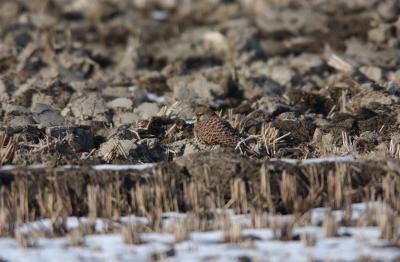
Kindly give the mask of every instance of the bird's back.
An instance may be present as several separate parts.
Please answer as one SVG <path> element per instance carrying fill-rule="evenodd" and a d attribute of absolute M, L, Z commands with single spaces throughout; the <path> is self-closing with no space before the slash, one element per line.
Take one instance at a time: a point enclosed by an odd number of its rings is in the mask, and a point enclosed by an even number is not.
<path fill-rule="evenodd" d="M 240 141 L 240 136 L 238 132 L 226 121 L 222 119 L 217 116 L 212 116 L 207 119 L 195 125 L 195 132 L 198 139 L 202 142 L 208 145 L 220 145 L 224 146 L 235 147 Z"/>

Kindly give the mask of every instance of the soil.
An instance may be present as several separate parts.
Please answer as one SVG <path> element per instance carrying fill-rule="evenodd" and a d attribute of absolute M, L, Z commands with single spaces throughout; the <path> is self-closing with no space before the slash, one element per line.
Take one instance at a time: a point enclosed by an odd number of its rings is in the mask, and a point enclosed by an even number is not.
<path fill-rule="evenodd" d="M 137 206 L 136 200 L 132 198 L 132 191 L 142 188 L 149 192 L 162 191 L 161 195 L 147 195 L 149 208 L 157 201 L 176 203 L 176 211 L 183 212 L 209 208 L 210 203 L 227 202 L 234 197 L 234 188 L 235 181 L 241 181 L 246 189 L 246 201 L 256 208 L 265 208 L 285 214 L 296 212 L 305 212 L 309 209 L 330 203 L 333 198 L 331 190 L 335 185 L 329 179 L 343 176 L 349 179 L 349 184 L 344 186 L 352 191 L 349 196 L 351 202 L 360 202 L 368 198 L 384 198 L 383 192 L 384 180 L 388 177 L 388 172 L 392 174 L 396 173 L 400 164 L 400 160 L 384 161 L 356 161 L 340 163 L 320 163 L 308 164 L 253 160 L 239 155 L 233 152 L 220 149 L 210 152 L 195 153 L 175 161 L 142 171 L 97 171 L 88 166 L 84 166 L 79 169 L 61 168 L 45 168 L 31 169 L 23 168 L 10 172 L 1 171 L 0 182 L 3 186 L 2 199 L 7 203 L 12 203 L 13 199 L 18 199 L 19 192 L 27 192 L 31 196 L 27 199 L 30 210 L 30 219 L 46 217 L 48 210 L 41 208 L 43 199 L 48 195 L 54 195 L 61 202 L 64 208 L 59 215 L 66 216 L 82 216 L 88 214 L 88 191 L 90 187 L 99 186 L 100 190 L 99 195 L 103 194 L 112 198 L 118 195 L 118 200 L 113 204 L 123 215 L 140 212 Z M 287 201 L 282 200 L 284 193 L 285 175 L 294 180 L 296 185 L 291 189 L 296 197 Z M 265 170 L 273 201 L 273 206 L 266 205 L 262 179 L 263 171 Z M 194 208 L 191 202 L 189 194 L 196 194 L 199 200 Z M 399 208 L 399 204 L 393 198 L 393 208 Z M 99 201 L 100 209 L 106 208 L 106 203 Z M 319 194 L 317 199 L 310 199 L 315 193 Z M 191 192 L 186 191 L 191 185 L 195 185 Z M 343 207 L 344 203 L 340 201 L 336 207 Z M 163 204 L 162 208 L 168 210 L 167 204 Z M 313 192 L 319 184 L 318 192 Z M 318 178 L 313 177 L 318 173 Z"/>

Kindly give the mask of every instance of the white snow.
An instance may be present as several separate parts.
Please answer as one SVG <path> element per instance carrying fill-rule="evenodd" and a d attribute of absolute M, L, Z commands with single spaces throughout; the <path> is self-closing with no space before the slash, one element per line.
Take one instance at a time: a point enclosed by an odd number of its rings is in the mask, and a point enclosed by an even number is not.
<path fill-rule="evenodd" d="M 221 243 L 222 232 L 208 232 L 199 237 L 198 233 L 191 234 L 190 240 L 179 243 L 173 244 L 173 236 L 169 234 L 145 233 L 141 238 L 151 242 L 138 245 L 125 245 L 120 234 L 97 235 L 85 236 L 83 247 L 68 247 L 68 241 L 64 238 L 55 238 L 51 239 L 39 238 L 37 247 L 26 249 L 18 248 L 15 240 L 8 238 L 0 238 L 0 257 L 8 261 L 132 261 L 148 261 L 152 254 L 156 252 L 166 252 L 173 247 L 176 255 L 167 259 L 167 261 L 202 261 L 213 258 L 219 261 L 232 261 L 244 256 L 262 261 L 267 256 L 269 261 L 309 261 L 310 258 L 323 261 L 327 259 L 338 261 L 355 261 L 363 256 L 384 261 L 392 261 L 399 258 L 400 254 L 399 248 L 370 245 L 353 237 L 319 238 L 315 246 L 306 246 L 300 241 L 289 241 L 285 242 L 269 239 L 254 240 L 252 249 L 240 243 Z M 380 234 L 376 231 L 365 230 L 365 234 L 353 230 L 356 234 L 361 235 L 365 238 L 375 238 Z"/>
<path fill-rule="evenodd" d="M 65 222 L 66 227 L 68 230 L 77 229 L 79 226 L 90 223 L 93 223 L 96 232 L 101 233 L 105 232 L 110 223 L 113 228 L 128 224 L 128 222 L 135 222 L 136 224 L 147 225 L 149 221 L 143 217 L 138 217 L 133 215 L 131 216 L 126 216 L 122 217 L 118 220 L 112 220 L 112 221 L 105 219 L 98 218 L 92 221 L 88 218 L 84 217 L 78 218 L 80 217 L 68 217 Z M 33 232 L 51 232 L 52 230 L 51 219 L 42 219 L 37 221 L 28 223 L 25 224 L 16 228 L 16 232 L 24 233 Z"/>
<path fill-rule="evenodd" d="M 165 98 L 156 94 L 149 92 L 146 91 L 146 96 L 148 100 L 162 104 L 165 103 Z M 140 88 L 141 87 L 135 86 L 129 86 L 128 89 L 129 91 L 134 92 L 136 90 Z"/>
<path fill-rule="evenodd" d="M 191 232 L 186 241 L 175 243 L 174 234 L 162 232 L 140 233 L 140 239 L 145 243 L 136 245 L 130 245 L 124 244 L 121 234 L 97 234 L 85 236 L 83 245 L 79 247 L 69 247 L 67 237 L 51 238 L 40 237 L 36 239 L 37 247 L 23 249 L 18 247 L 16 239 L 6 238 L 0 238 L 0 260 L 13 261 L 147 261 L 156 253 L 169 252 L 173 250 L 173 256 L 166 257 L 166 261 L 203 261 L 207 260 L 226 261 L 236 261 L 241 257 L 246 257 L 258 261 L 284 261 L 308 261 L 312 260 L 327 261 L 356 261 L 361 257 L 367 257 L 373 260 L 392 261 L 400 259 L 400 248 L 388 245 L 386 241 L 379 238 L 381 230 L 377 227 L 340 227 L 338 231 L 339 237 L 324 237 L 323 229 L 317 226 L 295 227 L 292 233 L 296 235 L 307 234 L 315 237 L 317 243 L 313 246 L 307 246 L 301 241 L 279 241 L 274 238 L 274 234 L 271 228 L 244 229 L 240 232 L 242 237 L 254 239 L 251 243 L 247 242 L 235 243 L 224 243 L 224 231 Z M 16 228 L 20 232 L 27 232 L 51 230 L 50 220 L 45 219 Z M 366 204 L 362 203 L 353 205 L 353 219 L 362 219 L 364 212 L 371 208 L 382 208 L 382 204 L 374 202 Z M 126 224 L 129 220 L 146 225 L 148 219 L 131 215 L 112 222 L 114 226 Z M 171 221 L 181 221 L 187 215 L 170 212 L 163 214 L 163 224 L 166 228 Z M 66 222 L 68 229 L 77 228 L 80 224 L 89 222 L 88 218 L 69 217 Z M 223 212 L 234 220 L 250 220 L 249 215 L 235 215 L 233 210 L 224 210 L 218 209 L 217 212 Z M 319 208 L 312 210 L 313 218 L 319 220 L 326 214 L 326 209 Z M 106 222 L 100 219 L 96 219 L 96 232 L 103 232 Z M 344 211 L 333 211 L 338 219 Z M 276 219 L 282 216 L 264 215 Z"/>
<path fill-rule="evenodd" d="M 351 220 L 359 220 L 363 218 L 363 216 L 367 215 L 367 211 L 382 212 L 384 211 L 385 207 L 386 206 L 382 203 L 378 202 L 371 202 L 367 203 L 356 203 L 352 204 Z M 311 219 L 312 223 L 317 223 L 323 221 L 324 217 L 328 211 L 331 211 L 327 208 L 314 208 L 311 212 Z M 332 212 L 335 217 L 336 221 L 341 221 L 344 216 L 344 212 L 341 210 L 334 210 L 336 211 L 332 211 Z"/>
<path fill-rule="evenodd" d="M 15 166 L 13 165 L 3 165 L 5 166 L 0 166 L 0 171 L 5 171 L 14 170 L 15 168 Z"/>
<path fill-rule="evenodd" d="M 138 170 L 138 171 L 154 167 L 157 163 L 142 163 L 140 164 L 130 164 L 122 165 L 108 164 L 104 164 L 92 165 L 91 168 L 98 171 L 102 171 L 106 170 L 111 171 Z M 9 171 L 14 170 L 18 168 L 18 166 L 10 165 L 5 165 L 1 167 L 0 166 L 0 171 Z M 48 166 L 45 164 L 33 164 L 35 165 L 30 165 L 26 167 L 29 169 L 44 169 Z M 67 169 L 78 169 L 81 167 L 78 165 L 71 165 L 70 164 L 62 166 L 62 168 Z"/>
<path fill-rule="evenodd" d="M 153 19 L 158 20 L 164 20 L 168 17 L 167 16 L 166 12 L 165 12 L 161 10 L 155 10 L 151 12 L 151 15 Z"/>
<path fill-rule="evenodd" d="M 144 164 L 126 165 L 117 165 L 107 164 L 93 165 L 92 168 L 96 170 L 108 170 L 112 171 L 131 170 L 142 170 L 150 168 L 155 166 L 157 164 L 153 163 L 142 163 Z"/>
<path fill-rule="evenodd" d="M 332 156 L 334 157 L 313 158 L 300 160 L 299 159 L 281 158 L 271 158 L 270 161 L 275 162 L 283 162 L 291 164 L 311 164 L 327 162 L 351 162 L 356 159 L 352 156 L 348 156 L 338 157 Z M 157 163 L 143 163 L 141 164 L 124 165 L 104 164 L 100 164 L 91 166 L 93 169 L 98 170 L 120 171 L 125 170 L 142 170 L 153 167 L 157 165 Z M 0 171 L 10 171 L 18 168 L 18 166 L 10 165 L 0 166 Z M 43 169 L 48 166 L 45 164 L 34 164 L 26 167 L 32 169 Z M 78 169 L 81 167 L 78 165 L 72 165 L 68 164 L 68 165 L 61 166 L 66 169 Z"/>
<path fill-rule="evenodd" d="M 312 164 L 328 162 L 339 162 L 337 163 L 344 162 L 351 162 L 355 160 L 356 159 L 352 156 L 333 156 L 329 157 L 314 158 L 306 159 L 300 159 L 280 158 L 271 158 L 270 160 L 273 162 L 283 162 L 291 164 Z"/>

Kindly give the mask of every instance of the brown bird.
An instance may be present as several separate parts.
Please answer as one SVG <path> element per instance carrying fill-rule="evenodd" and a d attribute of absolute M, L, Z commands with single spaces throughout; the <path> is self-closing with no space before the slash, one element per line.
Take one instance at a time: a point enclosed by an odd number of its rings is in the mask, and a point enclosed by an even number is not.
<path fill-rule="evenodd" d="M 220 117 L 214 112 L 210 109 L 205 107 L 198 107 L 195 111 L 195 116 L 194 133 L 197 140 L 204 144 L 212 146 L 215 145 L 219 145 L 229 147 L 236 147 L 241 140 L 239 133 L 226 121 Z"/>

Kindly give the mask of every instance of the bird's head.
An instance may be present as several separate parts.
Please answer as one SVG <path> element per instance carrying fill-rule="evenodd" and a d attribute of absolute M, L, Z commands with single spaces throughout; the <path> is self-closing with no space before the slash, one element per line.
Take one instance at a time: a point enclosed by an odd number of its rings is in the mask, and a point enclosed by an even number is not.
<path fill-rule="evenodd" d="M 215 115 L 215 114 L 211 109 L 204 107 L 197 107 L 195 111 L 195 121 L 198 122 L 204 121 L 206 119 L 210 117 Z"/>

